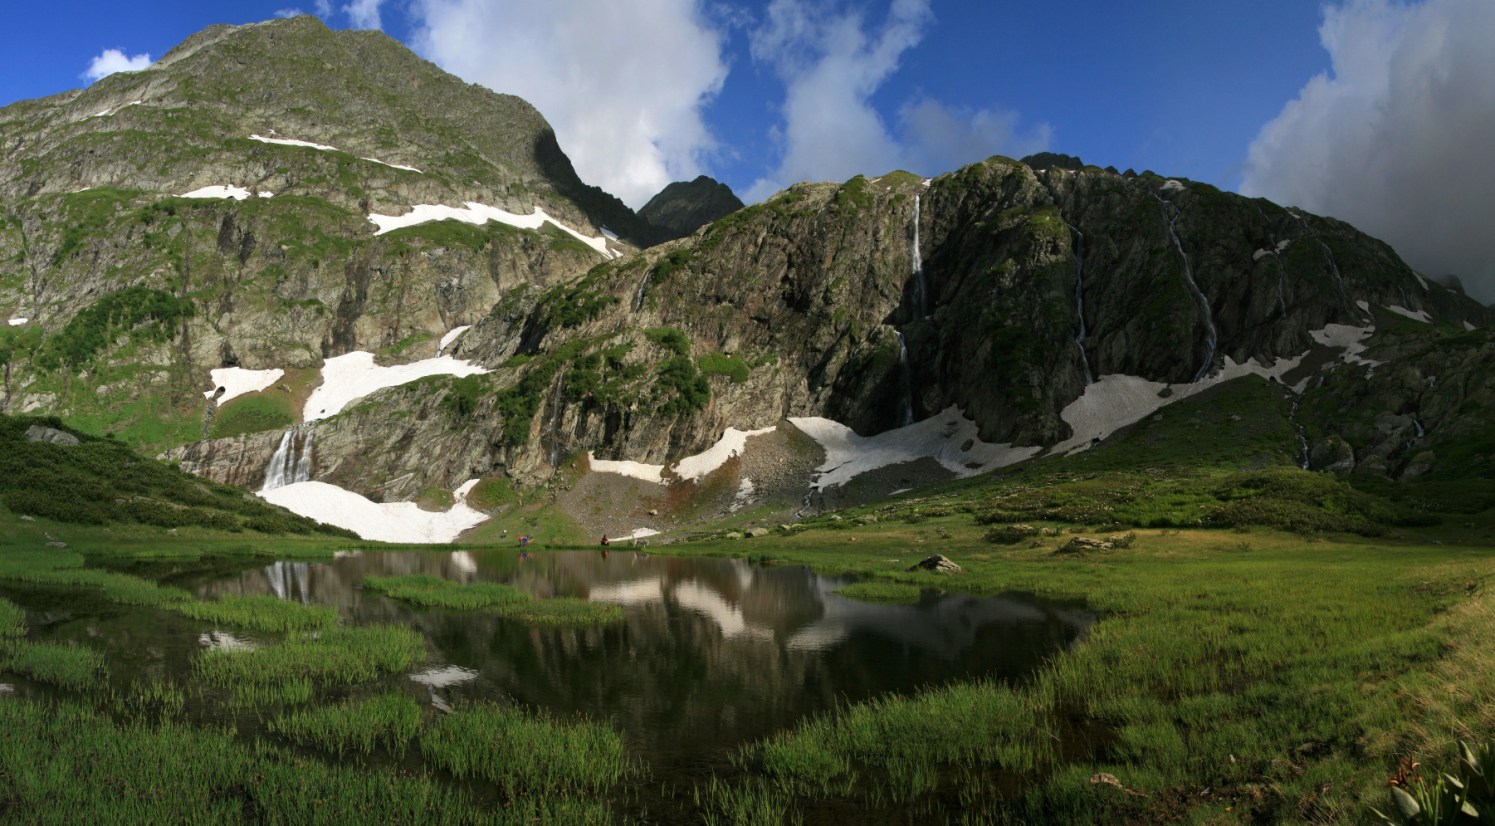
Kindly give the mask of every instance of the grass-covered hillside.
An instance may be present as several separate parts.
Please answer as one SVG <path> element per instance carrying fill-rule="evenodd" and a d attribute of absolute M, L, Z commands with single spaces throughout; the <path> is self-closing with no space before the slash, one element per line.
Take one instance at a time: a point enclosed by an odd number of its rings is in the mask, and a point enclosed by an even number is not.
<path fill-rule="evenodd" d="M 142 458 L 120 442 L 65 430 L 55 418 L 0 416 L 0 503 L 15 514 L 78 524 L 138 524 L 172 528 L 192 526 L 234 532 L 248 530 L 274 534 L 311 532 L 350 536 L 268 504 L 244 490 L 192 477 L 164 463 Z M 63 431 L 78 439 L 77 445 L 28 440 L 25 434 L 33 426 Z"/>

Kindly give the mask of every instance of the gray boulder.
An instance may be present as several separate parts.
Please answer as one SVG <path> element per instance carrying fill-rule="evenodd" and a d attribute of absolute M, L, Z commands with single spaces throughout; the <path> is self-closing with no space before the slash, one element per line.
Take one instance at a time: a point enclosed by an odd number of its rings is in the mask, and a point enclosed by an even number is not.
<path fill-rule="evenodd" d="M 936 554 L 922 560 L 909 568 L 910 572 L 921 570 L 925 570 L 943 574 L 956 574 L 962 571 L 961 567 L 949 559 L 940 554 Z"/>
<path fill-rule="evenodd" d="M 54 428 L 38 425 L 33 425 L 25 431 L 25 438 L 32 442 L 43 442 L 66 446 L 75 446 L 79 444 L 79 439 L 71 434 Z"/>

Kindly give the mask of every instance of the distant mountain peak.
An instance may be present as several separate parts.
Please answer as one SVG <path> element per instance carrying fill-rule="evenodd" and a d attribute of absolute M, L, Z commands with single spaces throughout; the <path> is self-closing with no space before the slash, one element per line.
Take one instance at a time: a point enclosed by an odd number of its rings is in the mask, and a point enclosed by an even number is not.
<path fill-rule="evenodd" d="M 667 230 L 672 238 L 684 237 L 702 226 L 741 209 L 744 205 L 728 186 L 704 175 L 700 175 L 691 182 L 672 182 L 652 198 L 638 213 L 641 217 L 663 230 Z"/>

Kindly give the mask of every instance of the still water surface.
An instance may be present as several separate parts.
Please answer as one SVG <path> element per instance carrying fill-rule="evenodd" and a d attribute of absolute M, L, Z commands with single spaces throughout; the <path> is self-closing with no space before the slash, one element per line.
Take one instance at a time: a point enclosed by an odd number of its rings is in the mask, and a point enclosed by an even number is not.
<path fill-rule="evenodd" d="M 442 709 L 477 700 L 512 703 L 566 717 L 581 714 L 617 725 L 632 753 L 659 769 L 695 771 L 722 763 L 734 748 L 844 703 L 970 678 L 1016 679 L 1077 637 L 1095 618 L 1081 608 L 1016 594 L 985 598 L 927 592 L 916 605 L 881 605 L 846 599 L 833 592 L 851 579 L 826 577 L 800 566 L 757 566 L 742 560 L 668 558 L 621 549 L 608 552 L 355 552 L 327 562 L 281 562 L 226 574 L 189 576 L 170 582 L 208 598 L 232 594 L 257 594 L 338 607 L 346 623 L 399 623 L 420 629 L 429 640 L 431 659 L 417 671 L 396 680 L 398 687 Z M 106 652 L 116 679 L 186 674 L 194 657 L 206 646 L 272 643 L 276 636 L 220 627 L 168 614 L 96 604 L 59 607 L 42 636 L 82 639 Z M 578 628 L 535 628 L 484 613 L 416 609 L 359 587 L 365 576 L 423 573 L 464 582 L 491 581 L 511 584 L 537 597 L 570 596 L 617 604 L 624 608 L 622 622 Z"/>

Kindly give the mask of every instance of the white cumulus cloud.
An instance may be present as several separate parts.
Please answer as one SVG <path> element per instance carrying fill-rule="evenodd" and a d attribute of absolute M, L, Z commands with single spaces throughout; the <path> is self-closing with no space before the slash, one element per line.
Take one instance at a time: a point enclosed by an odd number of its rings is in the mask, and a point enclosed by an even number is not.
<path fill-rule="evenodd" d="M 875 174 L 901 167 L 932 174 L 999 153 L 1020 155 L 1046 148 L 1052 136 L 1046 124 L 1021 134 L 1016 113 L 985 109 L 954 108 L 926 95 L 906 103 L 899 111 L 895 131 L 873 104 L 872 96 L 898 71 L 903 54 L 918 44 L 934 20 L 929 0 L 893 0 L 883 21 L 870 30 L 861 10 L 826 1 L 773 0 L 759 26 L 749 35 L 753 60 L 771 67 L 785 84 L 782 125 L 775 131 L 782 153 L 777 167 L 753 184 L 746 194 L 747 201 L 757 201 L 798 180 L 843 180 L 858 174 Z"/>
<path fill-rule="evenodd" d="M 357 29 L 376 30 L 382 29 L 382 23 L 380 9 L 383 0 L 353 0 L 340 8 L 347 14 L 351 24 Z M 319 1 L 319 11 L 322 3 Z"/>
<path fill-rule="evenodd" d="M 1331 70 L 1312 78 L 1274 120 L 1265 125 L 1249 148 L 1241 192 L 1341 218 L 1392 244 L 1410 264 L 1432 277 L 1458 275 L 1472 296 L 1488 302 L 1495 298 L 1495 234 L 1488 231 L 1495 216 L 1495 165 L 1488 160 L 1495 124 L 1495 3 L 1490 0 L 1424 0 L 1418 4 L 1388 0 L 1351 0 L 1325 9 L 1319 37 L 1331 58 Z"/>
<path fill-rule="evenodd" d="M 529 100 L 545 116 L 584 182 L 598 185 L 637 208 L 671 181 L 695 178 L 716 144 L 703 119 L 702 110 L 720 91 L 728 70 L 722 52 L 722 33 L 708 23 L 700 0 L 570 0 L 566 2 L 519 2 L 515 0 L 413 0 L 410 7 L 417 51 L 463 79 Z"/>
<path fill-rule="evenodd" d="M 93 58 L 82 77 L 92 82 L 115 73 L 122 72 L 140 71 L 150 66 L 153 61 L 148 53 L 128 57 L 121 49 L 105 49 L 102 53 Z"/>

